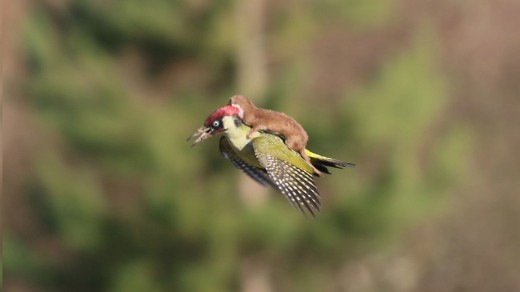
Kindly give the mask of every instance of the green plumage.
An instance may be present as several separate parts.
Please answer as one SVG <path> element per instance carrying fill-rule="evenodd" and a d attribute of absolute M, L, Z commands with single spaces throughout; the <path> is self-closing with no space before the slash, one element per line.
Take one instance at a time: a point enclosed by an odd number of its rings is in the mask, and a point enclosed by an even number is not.
<path fill-rule="evenodd" d="M 307 210 L 314 216 L 314 211 L 320 211 L 320 196 L 313 178 L 313 170 L 298 153 L 287 147 L 281 137 L 267 133 L 253 133 L 251 139 L 247 139 L 246 134 L 250 128 L 239 121 L 237 117 L 225 116 L 223 120 L 226 135 L 220 139 L 220 150 L 222 155 L 260 184 L 265 185 L 269 184 L 284 194 L 291 204 L 302 211 Z M 326 167 L 333 167 L 340 168 L 353 165 L 353 164 L 318 155 L 306 150 L 314 166 L 325 173 L 330 173 Z"/>

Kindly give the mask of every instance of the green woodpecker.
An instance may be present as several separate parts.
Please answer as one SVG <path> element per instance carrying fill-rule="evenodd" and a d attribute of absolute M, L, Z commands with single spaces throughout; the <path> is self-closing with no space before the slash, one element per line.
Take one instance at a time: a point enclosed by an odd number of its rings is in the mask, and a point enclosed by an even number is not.
<path fill-rule="evenodd" d="M 330 174 L 327 167 L 340 168 L 354 166 L 353 163 L 341 161 L 316 154 L 306 149 L 305 150 L 314 168 L 308 165 L 299 153 L 289 148 L 279 136 L 264 132 L 249 133 L 251 128 L 243 123 L 239 116 L 239 108 L 230 105 L 226 105 L 216 110 L 208 116 L 203 126 L 187 139 L 196 138 L 192 146 L 212 136 L 223 133 L 219 143 L 221 155 L 232 162 L 234 166 L 241 169 L 254 180 L 263 185 L 270 185 L 282 193 L 292 205 L 302 211 L 307 210 L 314 216 L 316 211 L 320 211 L 320 195 L 315 184 L 313 176 L 318 175 L 314 172 L 315 168 L 322 172 Z"/>

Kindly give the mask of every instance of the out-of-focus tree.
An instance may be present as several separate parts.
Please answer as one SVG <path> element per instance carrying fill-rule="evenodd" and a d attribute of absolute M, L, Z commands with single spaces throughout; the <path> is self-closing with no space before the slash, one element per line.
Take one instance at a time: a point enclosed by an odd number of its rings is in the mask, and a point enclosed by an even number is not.
<path fill-rule="evenodd" d="M 208 112 L 227 101 L 237 88 L 236 26 L 234 1 L 70 1 L 32 3 L 20 35 L 26 79 L 16 86 L 28 106 L 33 109 L 47 139 L 39 141 L 32 170 L 17 196 L 29 206 L 35 230 L 30 239 L 14 225 L 6 229 L 4 247 L 7 279 L 45 290 L 82 291 L 237 291 L 242 257 L 252 258 L 269 268 L 269 282 L 279 291 L 318 291 L 338 289 L 341 267 L 363 253 L 388 248 L 411 221 L 431 213 L 465 170 L 473 133 L 460 124 L 443 124 L 443 119 L 450 97 L 449 84 L 439 69 L 438 35 L 425 22 L 406 32 L 410 35 L 384 54 L 375 54 L 371 71 L 354 86 L 340 86 L 321 97 L 312 79 L 317 68 L 312 58 L 324 53 L 319 40 L 334 27 L 344 27 L 359 36 L 392 24 L 397 13 L 395 1 L 342 1 L 267 3 L 265 35 L 268 77 L 264 105 L 293 114 L 309 131 L 311 150 L 359 164 L 356 169 L 338 170 L 318 182 L 325 208 L 316 221 L 306 220 L 273 190 L 268 203 L 254 209 L 244 208 L 236 193 L 236 170 L 219 156 L 216 139 L 191 150 L 184 139 L 200 125 Z M 343 41 L 340 37 L 325 45 L 332 46 Z M 8 216 L 16 216 L 15 210 L 7 210 Z"/>

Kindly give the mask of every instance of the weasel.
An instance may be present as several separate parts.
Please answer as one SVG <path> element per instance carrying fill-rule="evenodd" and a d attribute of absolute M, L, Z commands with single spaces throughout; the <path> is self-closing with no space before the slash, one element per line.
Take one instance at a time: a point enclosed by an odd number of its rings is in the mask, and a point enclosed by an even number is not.
<path fill-rule="evenodd" d="M 239 116 L 245 124 L 247 124 L 252 127 L 246 135 L 248 139 L 255 131 L 262 130 L 278 135 L 282 135 L 285 139 L 285 144 L 291 149 L 300 154 L 302 158 L 306 161 L 308 165 L 312 167 L 316 175 L 320 176 L 321 172 L 314 167 L 311 162 L 305 151 L 306 145 L 308 141 L 308 134 L 300 124 L 293 118 L 283 113 L 256 107 L 247 97 L 240 95 L 236 95 L 231 97 L 228 104 L 233 106 L 239 109 Z"/>

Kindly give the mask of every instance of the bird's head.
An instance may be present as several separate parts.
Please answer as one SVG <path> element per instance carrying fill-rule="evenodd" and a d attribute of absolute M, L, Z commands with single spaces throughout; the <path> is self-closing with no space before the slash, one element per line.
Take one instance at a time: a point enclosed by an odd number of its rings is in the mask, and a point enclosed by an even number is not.
<path fill-rule="evenodd" d="M 210 114 L 205 121 L 203 126 L 193 133 L 187 140 L 188 141 L 196 137 L 195 141 L 193 142 L 192 146 L 215 135 L 222 133 L 228 130 L 230 126 L 234 126 L 238 127 L 237 122 L 240 123 L 240 119 L 238 118 L 239 110 L 237 107 L 230 105 L 226 105 L 217 109 Z"/>

